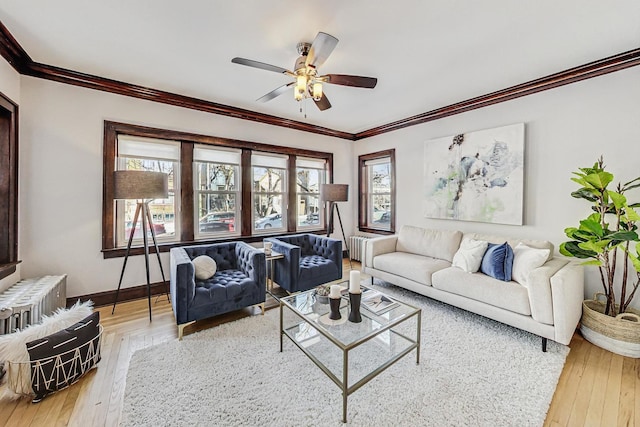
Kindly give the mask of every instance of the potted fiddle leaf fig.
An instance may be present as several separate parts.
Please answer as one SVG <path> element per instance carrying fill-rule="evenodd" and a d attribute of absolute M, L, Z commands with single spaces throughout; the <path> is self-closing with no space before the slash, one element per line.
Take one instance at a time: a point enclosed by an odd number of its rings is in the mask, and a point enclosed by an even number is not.
<path fill-rule="evenodd" d="M 572 240 L 560 244 L 560 253 L 566 256 L 587 260 L 582 264 L 596 267 L 603 287 L 602 293 L 597 293 L 592 300 L 584 300 L 581 322 L 581 334 L 589 341 L 610 351 L 630 357 L 640 358 L 640 312 L 630 307 L 640 283 L 640 265 L 638 225 L 640 221 L 640 216 L 634 208 L 640 207 L 640 203 L 630 202 L 627 195 L 629 191 L 640 187 L 640 176 L 624 184 L 613 185 L 614 175 L 606 171 L 602 156 L 592 167 L 580 168 L 571 179 L 580 185 L 579 189 L 573 192 L 572 196 L 589 202 L 593 211 L 588 217 L 579 222 L 579 226 L 566 228 L 565 235 Z M 600 301 L 600 296 L 604 296 L 604 301 Z"/>

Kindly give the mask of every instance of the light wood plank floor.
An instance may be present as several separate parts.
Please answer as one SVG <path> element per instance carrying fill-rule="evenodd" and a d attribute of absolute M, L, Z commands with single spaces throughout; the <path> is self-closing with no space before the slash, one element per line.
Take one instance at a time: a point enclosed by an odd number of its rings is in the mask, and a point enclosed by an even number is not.
<path fill-rule="evenodd" d="M 171 307 L 165 296 L 153 301 L 153 321 L 149 323 L 146 299 L 117 304 L 115 315 L 111 315 L 111 307 L 99 308 L 104 331 L 102 349 L 102 359 L 98 366 L 77 383 L 67 389 L 50 396 L 38 404 L 31 404 L 29 400 L 12 401 L 0 400 L 0 426 L 118 426 L 129 360 L 133 352 L 138 349 L 177 338 L 177 329 Z M 640 360 L 618 356 L 590 344 L 576 332 L 570 345 L 571 349 L 547 416 L 545 426 L 640 426 Z M 259 315 L 259 309 L 247 309 L 199 322 L 185 329 L 185 335 L 246 316 Z M 270 297 L 267 304 L 273 308 L 277 304 Z M 349 265 L 347 261 L 344 270 L 348 278 Z M 354 263 L 354 268 L 360 268 L 359 264 Z"/>

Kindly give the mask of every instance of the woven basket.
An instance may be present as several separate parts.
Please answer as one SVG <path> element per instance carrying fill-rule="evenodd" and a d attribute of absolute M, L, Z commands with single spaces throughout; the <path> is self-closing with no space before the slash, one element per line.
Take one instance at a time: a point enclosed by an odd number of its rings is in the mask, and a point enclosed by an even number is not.
<path fill-rule="evenodd" d="M 583 311 L 581 321 L 581 331 L 583 336 L 589 341 L 609 351 L 629 357 L 640 358 L 640 312 L 629 307 L 626 312 L 613 317 L 604 314 L 607 302 L 599 300 L 599 296 L 606 296 L 602 293 L 596 293 L 592 300 L 587 300 L 583 301 Z"/>

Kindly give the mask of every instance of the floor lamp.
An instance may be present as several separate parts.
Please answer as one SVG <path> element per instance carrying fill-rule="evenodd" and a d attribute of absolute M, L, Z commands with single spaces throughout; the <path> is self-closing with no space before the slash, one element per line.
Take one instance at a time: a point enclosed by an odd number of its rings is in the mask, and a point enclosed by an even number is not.
<path fill-rule="evenodd" d="M 151 233 L 163 281 L 166 282 L 161 261 L 154 227 L 148 204 L 153 200 L 168 197 L 168 175 L 164 173 L 144 171 L 114 171 L 114 199 L 129 200 L 136 200 L 137 203 L 131 230 L 128 240 L 125 257 L 112 310 L 113 315 L 118 298 L 134 235 L 139 217 L 141 216 L 143 242 L 144 248 L 149 316 L 151 322 L 151 290 L 149 260 L 149 251 L 148 230 Z"/>
<path fill-rule="evenodd" d="M 320 197 L 323 202 L 330 202 L 329 211 L 329 217 L 327 223 L 327 237 L 329 237 L 334 224 L 334 209 L 337 213 L 339 222 L 346 250 L 347 256 L 349 260 L 351 270 L 352 267 L 349 249 L 346 239 L 337 202 L 344 202 L 348 201 L 348 185 L 344 184 L 322 184 L 320 188 Z"/>

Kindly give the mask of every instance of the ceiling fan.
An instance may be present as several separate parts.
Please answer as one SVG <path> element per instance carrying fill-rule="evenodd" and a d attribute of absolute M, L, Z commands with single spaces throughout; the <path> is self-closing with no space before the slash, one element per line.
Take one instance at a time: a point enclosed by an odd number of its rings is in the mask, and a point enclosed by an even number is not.
<path fill-rule="evenodd" d="M 232 63 L 253 67 L 284 74 L 295 79 L 293 81 L 281 86 L 261 97 L 256 101 L 266 102 L 286 92 L 289 88 L 293 88 L 294 97 L 298 102 L 308 97 L 312 99 L 321 111 L 331 108 L 331 104 L 324 93 L 323 88 L 323 83 L 371 89 L 377 85 L 377 78 L 339 74 L 332 74 L 320 75 L 317 70 L 327 59 L 338 43 L 338 39 L 324 32 L 319 32 L 312 43 L 302 42 L 297 44 L 298 57 L 292 71 L 276 66 L 248 59 L 237 57 L 232 59 Z"/>

